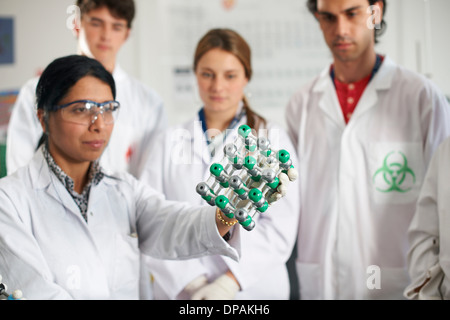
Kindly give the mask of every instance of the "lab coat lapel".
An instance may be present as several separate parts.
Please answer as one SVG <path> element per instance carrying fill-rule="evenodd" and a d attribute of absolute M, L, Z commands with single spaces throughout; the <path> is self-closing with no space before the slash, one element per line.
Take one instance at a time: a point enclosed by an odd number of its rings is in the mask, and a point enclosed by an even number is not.
<path fill-rule="evenodd" d="M 223 136 L 219 136 L 218 139 L 220 139 L 219 143 L 216 147 L 215 154 L 216 155 L 212 156 L 209 148 L 207 143 L 205 134 L 204 133 L 201 141 L 203 150 L 202 151 L 202 156 L 204 164 L 208 166 L 212 164 L 212 162 L 220 162 L 224 156 L 223 149 L 226 144 L 234 143 L 237 136 L 238 127 L 245 124 L 247 120 L 246 116 L 243 116 L 239 123 L 231 129 L 227 129 L 225 141 L 222 141 Z M 203 134 L 203 132 L 202 127 L 200 129 Z"/>
<path fill-rule="evenodd" d="M 209 149 L 207 144 L 205 132 L 204 134 L 203 130 L 202 125 L 198 117 L 196 117 L 185 124 L 185 129 L 187 129 L 190 134 L 190 136 L 186 138 L 186 143 L 190 144 L 192 148 L 191 153 L 193 156 L 193 160 L 192 158 L 193 163 L 197 163 L 200 161 L 205 164 L 209 164 L 211 161 L 211 154 L 209 153 Z"/>
<path fill-rule="evenodd" d="M 67 190 L 59 180 L 55 176 L 51 176 L 52 183 L 47 187 L 47 193 L 52 197 L 58 201 L 69 211 L 80 219 L 83 219 L 80 210 L 71 196 Z"/>
<path fill-rule="evenodd" d="M 364 92 L 360 99 L 350 120 L 351 121 L 355 121 L 365 113 L 376 105 L 378 100 L 378 95 L 376 90 L 374 90 L 375 85 L 372 81 L 367 87 Z"/>
<path fill-rule="evenodd" d="M 214 157 L 212 157 L 206 140 L 206 136 L 203 130 L 202 125 L 197 116 L 190 122 L 186 123 L 185 128 L 190 132 L 190 136 L 191 140 L 190 142 L 193 149 L 192 152 L 194 158 L 192 163 L 197 163 L 201 159 L 203 165 L 209 167 L 212 163 L 214 161 L 218 162 L 224 157 L 223 150 L 224 145 L 228 143 L 233 143 L 237 135 L 238 127 L 246 123 L 248 117 L 243 116 L 239 123 L 231 130 L 229 131 L 225 141 L 226 142 L 221 144 L 221 147 L 216 148 L 216 153 Z M 207 170 L 207 174 L 209 174 L 209 170 Z"/>
<path fill-rule="evenodd" d="M 342 129 L 345 129 L 346 124 L 342 112 L 337 95 L 335 87 L 329 74 L 329 68 L 326 68 L 321 74 L 313 90 L 314 93 L 322 94 L 318 104 L 325 114 Z"/>
<path fill-rule="evenodd" d="M 389 89 L 391 86 L 394 73 L 395 65 L 391 59 L 386 56 L 380 69 L 369 84 L 362 96 L 350 121 L 354 121 L 366 112 L 377 105 L 379 91 Z M 319 106 L 337 125 L 345 130 L 346 124 L 333 82 L 329 74 L 329 68 L 327 67 L 321 74 L 313 91 L 317 93 L 323 94 L 319 101 Z"/>
<path fill-rule="evenodd" d="M 105 221 L 105 216 L 103 215 L 108 215 L 112 205 L 111 201 L 108 197 L 108 189 L 111 190 L 111 186 L 117 185 L 116 179 L 105 176 L 101 182 L 97 185 L 92 185 L 89 196 L 89 202 L 87 214 L 88 214 L 88 222 L 90 228 L 94 228 L 98 225 L 102 225 Z"/>
<path fill-rule="evenodd" d="M 386 90 L 390 88 L 392 83 L 394 66 L 393 61 L 386 57 L 380 69 L 373 78 L 368 85 L 361 98 L 350 121 L 355 121 L 365 113 L 377 105 L 379 91 Z"/>
<path fill-rule="evenodd" d="M 55 199 L 56 201 L 60 203 L 68 210 L 82 219 L 79 209 L 75 202 L 69 193 L 60 181 L 54 176 L 49 167 L 44 157 L 41 148 L 36 153 L 30 165 L 30 176 L 35 189 L 45 189 L 48 195 Z"/>

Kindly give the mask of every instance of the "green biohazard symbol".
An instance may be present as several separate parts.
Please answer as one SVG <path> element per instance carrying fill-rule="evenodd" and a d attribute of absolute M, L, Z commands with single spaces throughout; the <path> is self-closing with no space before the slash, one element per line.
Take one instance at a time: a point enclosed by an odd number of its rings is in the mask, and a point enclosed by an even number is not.
<path fill-rule="evenodd" d="M 405 193 L 411 190 L 413 188 L 404 188 L 403 185 L 408 175 L 409 175 L 413 178 L 413 182 L 415 185 L 416 177 L 414 171 L 408 167 L 408 162 L 406 157 L 403 153 L 399 152 L 403 159 L 403 163 L 393 162 L 389 163 L 388 158 L 396 152 L 391 152 L 384 159 L 382 168 L 378 169 L 373 176 L 373 180 L 374 184 L 378 175 L 382 174 L 384 181 L 387 185 L 387 189 L 381 189 L 376 187 L 377 190 L 384 193 L 396 192 Z"/>

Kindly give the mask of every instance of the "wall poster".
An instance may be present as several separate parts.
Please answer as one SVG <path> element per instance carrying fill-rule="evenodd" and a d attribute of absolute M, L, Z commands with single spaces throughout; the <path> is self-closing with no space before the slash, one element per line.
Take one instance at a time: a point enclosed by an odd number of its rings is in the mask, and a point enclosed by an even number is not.
<path fill-rule="evenodd" d="M 0 64 L 14 64 L 14 22 L 13 18 L 0 17 Z"/>

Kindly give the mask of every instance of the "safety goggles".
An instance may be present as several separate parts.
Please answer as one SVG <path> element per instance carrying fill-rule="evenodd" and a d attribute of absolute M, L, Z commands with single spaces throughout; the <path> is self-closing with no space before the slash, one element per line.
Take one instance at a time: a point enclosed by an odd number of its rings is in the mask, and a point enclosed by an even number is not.
<path fill-rule="evenodd" d="M 101 115 L 105 124 L 113 124 L 117 115 L 121 104 L 117 101 L 109 101 L 102 103 L 98 103 L 93 101 L 87 100 L 79 100 L 66 104 L 57 106 L 53 109 L 56 111 L 61 109 L 61 113 L 62 117 L 65 121 L 77 124 L 86 125 L 88 126 L 92 124 L 97 120 L 99 115 Z"/>

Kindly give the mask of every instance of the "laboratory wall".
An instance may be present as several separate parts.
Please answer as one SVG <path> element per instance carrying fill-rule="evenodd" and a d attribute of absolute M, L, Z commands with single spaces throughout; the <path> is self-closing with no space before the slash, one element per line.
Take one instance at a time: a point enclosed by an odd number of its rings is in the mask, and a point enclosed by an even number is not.
<path fill-rule="evenodd" d="M 316 21 L 306 10 L 303 0 L 234 0 L 234 7 L 226 7 L 224 0 L 136 0 L 138 11 L 130 39 L 120 53 L 119 62 L 124 69 L 158 91 L 164 99 L 171 124 L 191 118 L 201 105 L 196 93 L 195 82 L 191 70 L 193 51 L 198 40 L 211 27 L 230 27 L 240 32 L 252 46 L 254 75 L 247 92 L 250 102 L 255 110 L 284 125 L 283 110 L 289 97 L 295 90 L 318 72 L 331 60 Z M 28 79 L 35 76 L 53 59 L 60 56 L 77 53 L 76 40 L 70 28 L 71 7 L 75 0 L 0 0 L 0 18 L 14 18 L 13 40 L 14 58 L 12 63 L 0 63 L 0 91 L 18 90 Z M 445 94 L 450 95 L 450 64 L 447 58 L 450 47 L 448 36 L 450 21 L 445 15 L 450 11 L 450 0 L 388 0 L 387 16 L 388 30 L 380 39 L 377 51 L 389 55 L 399 63 L 431 78 Z"/>

